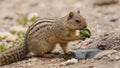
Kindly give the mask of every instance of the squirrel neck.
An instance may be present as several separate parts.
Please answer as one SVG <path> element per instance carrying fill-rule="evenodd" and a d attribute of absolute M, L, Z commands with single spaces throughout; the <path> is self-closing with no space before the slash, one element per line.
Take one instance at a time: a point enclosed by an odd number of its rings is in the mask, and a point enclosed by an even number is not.
<path fill-rule="evenodd" d="M 55 21 L 55 24 L 54 22 L 51 28 L 53 31 L 55 29 L 59 31 L 62 30 L 66 30 L 70 32 L 75 32 L 75 30 L 72 30 L 65 26 L 65 20 L 67 16 L 63 16 L 65 17 L 60 18 Z M 58 29 L 58 27 L 59 27 L 59 28 Z"/>

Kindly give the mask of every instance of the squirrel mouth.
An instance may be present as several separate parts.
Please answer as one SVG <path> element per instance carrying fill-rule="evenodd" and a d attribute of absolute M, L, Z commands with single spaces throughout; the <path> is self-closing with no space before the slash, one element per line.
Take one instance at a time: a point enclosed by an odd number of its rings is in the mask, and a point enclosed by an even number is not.
<path fill-rule="evenodd" d="M 79 30 L 82 30 L 87 28 L 87 26 L 82 27 L 84 28 L 79 28 Z"/>
<path fill-rule="evenodd" d="M 78 29 L 81 30 L 86 29 L 86 27 L 84 28 Z"/>

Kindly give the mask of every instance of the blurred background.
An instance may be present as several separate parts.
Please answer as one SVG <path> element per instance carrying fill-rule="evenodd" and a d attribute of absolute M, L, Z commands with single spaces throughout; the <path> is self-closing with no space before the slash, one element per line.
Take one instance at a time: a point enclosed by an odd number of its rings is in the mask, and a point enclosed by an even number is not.
<path fill-rule="evenodd" d="M 105 22 L 108 22 L 111 24 L 114 24 L 109 22 L 119 22 L 118 21 L 119 18 L 120 16 L 119 10 L 120 11 L 119 5 L 120 7 L 119 0 L 68 0 L 70 1 L 66 0 L 11 0 L 13 1 L 5 0 L 0 0 L 0 23 L 1 29 L 0 31 L 4 31 L 5 30 L 6 32 L 6 28 L 8 31 L 10 27 L 11 29 L 10 25 L 15 26 L 19 24 L 26 25 L 27 25 L 25 21 L 25 24 L 24 22 L 20 22 L 21 20 L 19 19 L 26 16 L 24 15 L 28 15 L 29 16 L 25 18 L 28 18 L 30 21 L 31 16 L 35 16 L 34 15 L 39 17 L 40 18 L 45 18 L 43 17 L 52 18 L 59 18 L 64 16 L 70 12 L 70 11 L 74 11 L 79 10 L 81 11 L 81 15 L 86 18 L 86 19 L 88 22 L 88 24 L 96 23 L 100 23 L 101 24 Z M 31 21 L 26 22 L 28 23 Z M 117 24 L 116 27 L 118 26 Z M 113 20 L 114 19 L 116 20 Z"/>

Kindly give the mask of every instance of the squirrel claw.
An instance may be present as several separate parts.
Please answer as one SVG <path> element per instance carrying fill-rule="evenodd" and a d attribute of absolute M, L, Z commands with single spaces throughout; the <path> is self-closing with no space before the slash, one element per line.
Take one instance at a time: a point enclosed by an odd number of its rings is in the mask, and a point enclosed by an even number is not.
<path fill-rule="evenodd" d="M 85 38 L 82 34 L 81 36 L 81 40 L 85 40 L 86 38 L 86 36 Z"/>
<path fill-rule="evenodd" d="M 76 54 L 72 51 L 70 51 L 64 54 L 68 55 L 71 55 Z"/>
<path fill-rule="evenodd" d="M 59 55 L 61 53 L 56 51 L 54 52 L 52 52 L 52 54 Z"/>

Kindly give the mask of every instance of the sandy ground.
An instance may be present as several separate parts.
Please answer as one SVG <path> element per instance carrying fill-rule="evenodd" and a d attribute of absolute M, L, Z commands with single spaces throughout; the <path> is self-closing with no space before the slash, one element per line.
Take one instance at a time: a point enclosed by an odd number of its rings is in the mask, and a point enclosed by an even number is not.
<path fill-rule="evenodd" d="M 45 18 L 43 17 L 52 18 L 59 18 L 64 16 L 69 13 L 68 12 L 76 10 L 80 10 L 81 11 L 81 15 L 85 18 L 88 24 L 88 28 L 91 30 L 92 34 L 91 38 L 85 40 L 80 43 L 79 42 L 81 41 L 78 41 L 70 43 L 70 49 L 74 51 L 80 50 L 82 48 L 94 48 L 99 40 L 104 34 L 115 31 L 119 31 L 120 27 L 120 3 L 108 5 L 97 6 L 93 5 L 93 1 L 91 0 L 53 0 L 12 0 L 14 1 L 8 0 L 0 0 L 0 28 L 0 32 L 9 31 L 7 32 L 11 31 L 9 29 L 13 26 L 19 26 L 19 25 L 16 20 L 18 19 L 20 15 L 18 14 L 31 13 L 35 12 L 39 14 L 40 18 Z M 75 64 L 66 65 L 62 65 L 60 64 L 64 62 L 67 61 L 62 58 L 51 58 L 53 59 L 45 58 L 36 58 L 34 57 L 27 60 L 25 60 L 12 64 L 2 67 L 5 68 L 94 68 L 120 68 L 120 61 L 116 61 L 98 60 L 91 59 L 85 60 L 80 60 Z M 5 17 L 13 18 L 11 19 L 9 19 Z M 60 48 L 56 48 L 59 50 L 60 50 Z M 90 42 L 92 43 L 89 43 Z"/>

